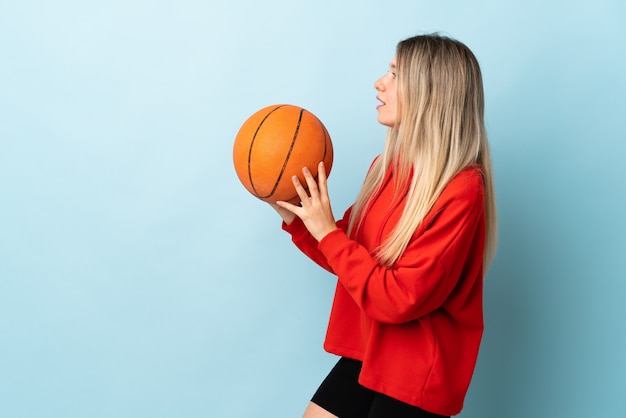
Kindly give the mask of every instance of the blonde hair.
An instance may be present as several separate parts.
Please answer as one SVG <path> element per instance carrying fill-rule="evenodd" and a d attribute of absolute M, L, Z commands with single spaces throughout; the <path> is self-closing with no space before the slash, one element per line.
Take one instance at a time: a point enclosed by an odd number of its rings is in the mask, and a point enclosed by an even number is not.
<path fill-rule="evenodd" d="M 399 122 L 394 128 L 389 128 L 384 151 L 371 167 L 353 207 L 349 225 L 349 234 L 360 226 L 361 218 L 376 193 L 380 189 L 389 170 L 396 171 L 396 199 L 402 199 L 401 192 L 407 190 L 407 200 L 402 216 L 393 230 L 376 251 L 376 256 L 382 265 L 392 266 L 403 253 L 418 226 L 426 216 L 443 190 L 453 177 L 468 166 L 475 164 L 480 165 L 484 183 L 486 237 L 484 257 L 486 270 L 494 255 L 497 239 L 497 220 L 491 159 L 484 121 L 484 95 L 480 67 L 473 53 L 461 42 L 437 34 L 414 36 L 398 43 L 396 52 L 397 68 L 397 85 Z"/>

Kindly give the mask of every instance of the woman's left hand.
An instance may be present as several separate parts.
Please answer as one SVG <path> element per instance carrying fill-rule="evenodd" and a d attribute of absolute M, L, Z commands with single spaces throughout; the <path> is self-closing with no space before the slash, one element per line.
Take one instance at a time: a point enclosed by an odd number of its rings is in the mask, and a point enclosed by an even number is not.
<path fill-rule="evenodd" d="M 308 194 L 296 175 L 292 179 L 294 186 L 302 202 L 300 206 L 295 205 L 282 201 L 275 202 L 278 206 L 288 210 L 300 218 L 313 237 L 319 242 L 330 232 L 337 229 L 336 223 L 332 211 L 327 186 L 327 178 L 324 163 L 320 162 L 318 169 L 318 180 L 317 184 L 308 167 L 303 168 L 303 174 L 305 178 L 308 189 Z"/>

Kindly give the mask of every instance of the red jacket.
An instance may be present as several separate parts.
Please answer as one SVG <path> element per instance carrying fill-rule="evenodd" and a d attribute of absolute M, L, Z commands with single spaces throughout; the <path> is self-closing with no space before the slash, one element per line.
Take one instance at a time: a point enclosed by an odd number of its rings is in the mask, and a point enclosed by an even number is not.
<path fill-rule="evenodd" d="M 389 207 L 393 197 L 393 181 L 388 181 L 366 214 L 365 220 L 355 237 L 347 237 L 346 232 L 351 208 L 337 224 L 339 228 L 317 242 L 297 217 L 290 225 L 283 224 L 283 228 L 292 235 L 293 242 L 314 261 L 337 276 L 338 280 L 324 347 L 330 353 L 364 361 L 359 381 L 363 386 L 440 415 L 454 415 L 460 412 L 474 370 L 483 331 L 482 297 L 483 279 L 483 254 L 485 237 L 484 190 L 480 168 L 476 166 L 463 170 L 446 187 L 427 216 L 416 231 L 403 255 L 391 268 L 381 266 L 372 255 L 373 251 L 390 232 L 400 217 L 406 200 Z"/>

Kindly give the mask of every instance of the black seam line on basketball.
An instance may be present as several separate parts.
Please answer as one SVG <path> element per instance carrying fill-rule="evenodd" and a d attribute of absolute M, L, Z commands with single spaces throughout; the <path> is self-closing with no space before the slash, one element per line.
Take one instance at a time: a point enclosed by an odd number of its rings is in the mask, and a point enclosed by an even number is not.
<path fill-rule="evenodd" d="M 328 140 L 330 139 L 328 134 L 323 124 L 319 119 L 318 121 L 319 123 L 324 136 L 324 150 L 322 160 L 323 161 L 325 162 L 326 157 L 327 153 Z M 319 171 L 318 171 L 316 175 L 314 177 L 315 182 L 318 183 Z M 324 168 L 327 169 L 327 167 Z M 327 171 L 326 174 L 328 174 Z"/>
<path fill-rule="evenodd" d="M 321 128 L 324 135 L 324 151 L 322 160 L 325 161 L 326 158 L 328 141 L 327 132 L 323 124 L 319 119 L 318 121 L 319 123 Z"/>
<path fill-rule="evenodd" d="M 326 129 L 320 120 L 319 122 L 321 127 L 324 134 L 324 156 L 322 157 L 322 161 L 326 160 L 326 153 L 327 143 L 326 139 L 330 139 L 329 138 L 326 134 L 327 134 Z M 298 197 L 298 194 L 296 193 L 288 199 L 284 199 L 288 202 Z M 320 172 L 319 174 L 319 170 L 315 176 L 313 176 L 313 181 L 314 179 L 316 184 L 319 178 Z"/>
<path fill-rule="evenodd" d="M 319 124 L 324 136 L 324 149 L 323 156 L 322 160 L 325 161 L 327 153 L 328 148 L 328 144 L 330 140 L 330 139 L 329 135 L 324 126 L 322 122 L 318 120 Z M 298 194 L 294 194 L 293 196 L 287 199 L 284 200 L 289 201 L 290 201 L 298 197 Z M 317 183 L 318 181 L 319 175 L 319 171 L 314 177 L 315 182 Z"/>
<path fill-rule="evenodd" d="M 327 132 L 324 126 L 320 120 L 318 119 L 319 124 L 321 129 L 324 136 L 324 149 L 322 159 L 325 162 L 326 157 L 327 153 L 327 146 L 329 137 L 327 136 Z M 316 181 L 317 184 L 319 175 L 319 170 L 316 175 L 314 177 L 315 183 Z"/>
<path fill-rule="evenodd" d="M 327 153 L 328 143 L 330 139 L 328 134 L 324 126 L 321 121 L 318 120 L 319 123 L 324 136 L 324 149 L 322 161 L 325 161 Z M 316 175 L 314 177 L 315 182 L 318 183 L 319 174 L 319 170 Z M 295 195 L 287 199 L 284 200 L 289 201 L 299 196 L 296 193 Z"/>
<path fill-rule="evenodd" d="M 260 129 L 263 124 L 271 114 L 285 105 L 279 105 L 274 108 L 268 112 L 259 124 L 256 129 L 250 144 L 247 162 L 247 168 L 249 179 L 250 184 L 253 190 L 256 197 L 262 198 L 257 191 L 252 177 L 251 168 L 251 156 L 254 143 L 257 135 Z"/>
<path fill-rule="evenodd" d="M 289 150 L 283 163 L 283 166 L 280 171 L 276 181 L 273 188 L 269 194 L 265 196 L 261 196 L 261 198 L 268 198 L 272 196 L 275 192 L 286 169 L 286 166 L 289 160 L 291 154 L 294 148 L 300 127 L 303 113 L 305 110 L 301 108 L 297 124 L 292 140 Z"/>

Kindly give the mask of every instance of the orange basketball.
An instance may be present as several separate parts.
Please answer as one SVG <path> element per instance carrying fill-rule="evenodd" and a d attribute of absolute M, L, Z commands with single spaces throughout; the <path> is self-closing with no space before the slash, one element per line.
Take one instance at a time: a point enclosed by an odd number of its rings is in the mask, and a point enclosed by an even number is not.
<path fill-rule="evenodd" d="M 326 173 L 330 173 L 333 160 L 333 149 L 330 137 L 325 127 L 317 117 L 305 109 L 292 105 L 272 105 L 257 111 L 244 122 L 235 139 L 233 150 L 234 167 L 241 182 L 248 191 L 265 202 L 286 201 L 297 204 L 300 200 L 293 186 L 292 177 L 296 174 L 306 188 L 306 184 L 302 171 L 302 167 L 307 167 L 316 179 L 319 162 L 324 161 Z"/>

